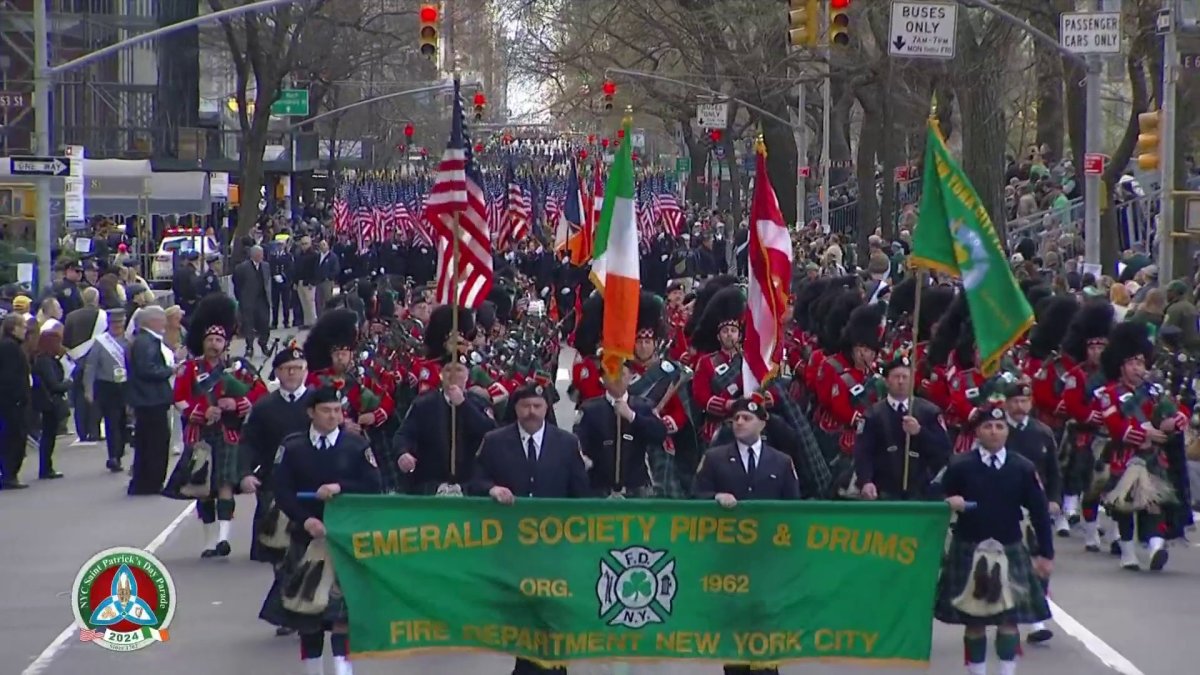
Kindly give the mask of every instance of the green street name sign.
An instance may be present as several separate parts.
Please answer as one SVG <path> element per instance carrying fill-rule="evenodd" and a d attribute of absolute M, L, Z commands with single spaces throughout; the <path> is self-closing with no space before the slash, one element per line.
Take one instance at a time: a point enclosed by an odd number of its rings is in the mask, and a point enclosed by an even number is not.
<path fill-rule="evenodd" d="M 689 173 L 691 170 L 691 161 L 690 157 L 677 157 L 675 161 L 675 171 L 678 173 Z"/>
<path fill-rule="evenodd" d="M 301 89 L 282 89 L 278 98 L 271 106 L 271 114 L 278 116 L 309 116 L 309 106 L 308 91 Z"/>

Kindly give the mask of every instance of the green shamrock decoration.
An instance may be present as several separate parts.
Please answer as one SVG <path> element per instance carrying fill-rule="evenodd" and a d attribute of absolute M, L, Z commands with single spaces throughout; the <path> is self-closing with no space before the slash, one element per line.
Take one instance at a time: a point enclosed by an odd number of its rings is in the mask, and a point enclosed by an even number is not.
<path fill-rule="evenodd" d="M 631 601 L 635 601 L 640 597 L 650 597 L 653 591 L 649 575 L 644 571 L 639 570 L 632 573 L 622 586 L 621 591 L 621 595 L 625 598 Z"/>

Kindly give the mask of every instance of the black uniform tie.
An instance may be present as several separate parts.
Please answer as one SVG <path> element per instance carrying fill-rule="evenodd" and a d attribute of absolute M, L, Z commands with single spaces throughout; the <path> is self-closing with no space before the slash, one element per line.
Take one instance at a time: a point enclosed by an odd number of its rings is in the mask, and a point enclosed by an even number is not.
<path fill-rule="evenodd" d="M 319 439 L 318 450 L 328 450 L 328 442 L 326 436 L 321 436 Z"/>
<path fill-rule="evenodd" d="M 899 416 L 904 417 L 907 413 L 907 406 L 902 402 L 897 405 L 896 410 Z"/>
<path fill-rule="evenodd" d="M 537 459 L 537 446 L 534 439 L 531 435 L 527 442 L 527 454 L 528 460 L 531 465 L 536 465 Z"/>
<path fill-rule="evenodd" d="M 752 447 L 747 449 L 748 458 L 747 459 L 747 475 L 753 479 L 756 469 L 756 464 L 755 453 Z"/>
<path fill-rule="evenodd" d="M 999 470 L 1001 466 L 998 456 L 992 455 L 989 459 L 992 469 Z"/>

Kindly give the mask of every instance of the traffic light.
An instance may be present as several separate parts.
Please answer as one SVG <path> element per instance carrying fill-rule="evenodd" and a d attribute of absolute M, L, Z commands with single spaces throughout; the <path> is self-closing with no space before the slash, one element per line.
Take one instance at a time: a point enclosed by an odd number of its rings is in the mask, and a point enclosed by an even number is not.
<path fill-rule="evenodd" d="M 616 83 L 610 80 L 606 80 L 602 86 L 604 105 L 605 112 L 613 110 L 613 98 L 616 92 Z"/>
<path fill-rule="evenodd" d="M 850 36 L 849 32 L 850 22 L 849 11 L 851 0 L 830 0 L 829 25 L 829 45 L 848 46 L 850 42 Z"/>
<path fill-rule="evenodd" d="M 433 4 L 423 4 L 419 11 L 420 28 L 419 39 L 419 50 L 422 56 L 432 59 L 436 56 L 439 38 L 439 30 L 438 26 L 439 12 L 437 5 Z"/>
<path fill-rule="evenodd" d="M 411 143 L 415 130 L 413 124 L 407 123 L 403 130 L 404 135 L 409 143 Z"/>
<path fill-rule="evenodd" d="M 486 96 L 481 92 L 477 92 L 474 96 L 473 102 L 474 104 L 474 119 L 478 121 L 482 120 L 485 106 L 486 106 Z"/>
<path fill-rule="evenodd" d="M 791 46 L 814 48 L 818 46 L 820 30 L 819 22 L 820 16 L 819 0 L 790 0 L 789 13 L 789 38 Z"/>
<path fill-rule="evenodd" d="M 1159 169 L 1160 157 L 1161 110 L 1155 110 L 1139 114 L 1138 118 L 1139 126 L 1139 134 L 1136 141 L 1137 163 L 1140 169 L 1144 171 L 1153 171 Z"/>

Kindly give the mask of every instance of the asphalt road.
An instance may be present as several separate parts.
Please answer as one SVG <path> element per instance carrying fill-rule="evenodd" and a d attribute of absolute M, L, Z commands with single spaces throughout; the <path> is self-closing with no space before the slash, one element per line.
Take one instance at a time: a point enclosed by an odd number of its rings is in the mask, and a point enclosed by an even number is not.
<path fill-rule="evenodd" d="M 199 560 L 202 538 L 200 523 L 184 510 L 187 504 L 158 497 L 127 497 L 123 491 L 127 477 L 106 472 L 102 444 L 83 444 L 66 437 L 60 439 L 58 466 L 67 478 L 52 482 L 36 481 L 36 459 L 31 455 L 24 478 L 33 483 L 30 489 L 0 496 L 0 675 L 125 675 L 130 670 L 178 675 L 244 674 L 287 675 L 299 672 L 297 638 L 275 636 L 273 628 L 255 618 L 272 578 L 269 567 L 248 561 L 250 500 L 240 500 L 234 527 L 234 555 L 224 560 Z M 1050 645 L 1027 650 L 1020 672 L 1051 675 L 1089 675 L 1116 672 L 1126 675 L 1179 675 L 1196 672 L 1200 660 L 1200 640 L 1194 639 L 1200 590 L 1200 550 L 1188 547 L 1174 548 L 1168 569 L 1160 574 L 1122 572 L 1113 557 L 1084 553 L 1079 537 L 1062 543 L 1052 590 L 1060 609 Z M 67 598 L 77 569 L 94 552 L 115 545 L 150 547 L 171 570 L 180 599 L 168 642 L 127 656 L 79 642 Z M 512 664 L 508 657 L 480 654 L 357 662 L 358 675 L 478 675 L 509 673 Z M 717 675 L 718 664 L 664 662 L 638 665 L 584 664 L 571 667 L 572 674 Z M 944 675 L 963 673 L 960 629 L 935 624 L 932 660 L 928 673 Z M 870 669 L 828 664 L 785 666 L 783 673 L 819 675 L 914 672 L 910 670 Z M 556 411 L 565 425 L 574 417 L 568 403 Z"/>

